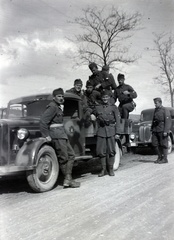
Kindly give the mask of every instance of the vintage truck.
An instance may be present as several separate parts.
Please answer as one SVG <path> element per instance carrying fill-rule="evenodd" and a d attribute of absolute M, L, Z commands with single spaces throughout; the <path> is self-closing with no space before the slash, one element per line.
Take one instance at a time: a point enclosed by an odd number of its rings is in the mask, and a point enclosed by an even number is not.
<path fill-rule="evenodd" d="M 131 150 L 135 153 L 137 150 L 138 149 L 143 148 L 147 148 L 147 147 L 151 148 L 152 147 L 152 143 L 151 136 L 152 138 L 151 127 L 154 112 L 154 108 L 150 108 L 152 109 L 143 109 L 145 110 L 141 111 L 140 120 L 133 123 L 132 126 L 132 132 L 129 136 L 130 142 L 129 146 Z M 174 108 L 170 107 L 167 107 L 170 112 L 172 121 L 172 123 L 168 137 L 168 153 L 171 153 L 174 142 Z"/>
<path fill-rule="evenodd" d="M 54 150 L 51 144 L 46 141 L 46 139 L 41 136 L 39 125 L 40 117 L 47 105 L 52 99 L 50 92 L 45 94 L 32 95 L 11 100 L 8 104 L 6 116 L 6 119 L 0 119 L 0 177 L 11 175 L 18 175 L 21 173 L 25 173 L 29 184 L 34 191 L 38 192 L 42 192 L 50 190 L 53 188 L 57 180 L 59 173 L 59 164 Z M 96 159 L 96 133 L 97 125 L 95 121 L 87 128 L 85 128 L 82 120 L 83 116 L 82 106 L 80 97 L 77 96 L 71 93 L 65 93 L 64 114 L 64 125 L 70 141 L 76 155 L 76 161 L 83 160 Z M 116 152 L 114 170 L 118 169 L 122 152 L 122 144 L 120 139 L 116 139 Z"/>

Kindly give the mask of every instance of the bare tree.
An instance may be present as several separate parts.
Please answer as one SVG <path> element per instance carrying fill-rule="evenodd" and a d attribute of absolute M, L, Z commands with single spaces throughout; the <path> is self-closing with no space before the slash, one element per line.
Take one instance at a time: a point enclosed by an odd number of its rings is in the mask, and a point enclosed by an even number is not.
<path fill-rule="evenodd" d="M 94 61 L 100 66 L 107 64 L 112 66 L 118 62 L 126 63 L 130 63 L 134 62 L 137 58 L 136 56 L 129 57 L 128 54 L 130 48 L 127 44 L 126 40 L 130 38 L 135 30 L 139 24 L 142 16 L 138 13 L 136 13 L 129 15 L 123 12 L 119 12 L 114 6 L 109 9 L 105 8 L 104 9 L 92 8 L 83 9 L 83 17 L 79 17 L 75 18 L 74 23 L 78 24 L 82 29 L 82 34 L 76 35 L 75 36 L 78 43 L 78 56 L 82 62 L 79 64 L 88 63 Z"/>
<path fill-rule="evenodd" d="M 165 92 L 170 94 L 170 99 L 172 108 L 174 105 L 174 86 L 173 88 L 174 80 L 174 39 L 169 35 L 162 33 L 164 34 L 158 34 L 160 35 L 155 34 L 155 38 L 154 42 L 156 47 L 155 50 L 157 51 L 159 60 L 158 62 L 160 71 L 159 76 L 158 76 L 155 78 L 157 82 L 161 85 L 162 85 L 163 89 Z"/>

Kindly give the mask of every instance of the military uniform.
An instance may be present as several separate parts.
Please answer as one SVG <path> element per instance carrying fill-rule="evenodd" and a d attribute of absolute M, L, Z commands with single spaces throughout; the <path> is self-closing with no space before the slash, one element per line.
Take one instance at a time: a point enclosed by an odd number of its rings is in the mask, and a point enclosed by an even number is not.
<path fill-rule="evenodd" d="M 58 160 L 60 164 L 60 168 L 65 177 L 64 183 L 64 187 L 70 186 L 71 187 L 79 187 L 77 186 L 76 186 L 76 182 L 72 181 L 72 172 L 73 164 L 75 159 L 75 155 L 74 151 L 71 146 L 64 128 L 63 123 L 63 112 L 60 105 L 55 101 L 53 100 L 47 107 L 40 120 L 40 129 L 43 136 L 43 137 L 47 137 L 50 136 L 52 141 L 51 142 L 55 150 Z"/>
<path fill-rule="evenodd" d="M 133 99 L 137 97 L 137 94 L 131 86 L 126 84 L 124 84 L 119 86 L 115 89 L 114 94 L 115 102 L 118 98 L 119 104 L 119 106 L 118 107 L 120 112 L 121 118 L 128 119 L 129 117 L 129 112 L 133 111 L 135 107 L 135 103 L 134 103 Z M 125 91 L 129 91 L 130 93 L 129 95 L 125 95 L 123 92 Z"/>
<path fill-rule="evenodd" d="M 90 93 L 85 90 L 84 93 L 84 94 L 86 97 L 88 106 L 92 109 L 94 109 L 95 106 L 101 104 L 101 96 L 100 92 L 96 91 L 97 90 L 92 90 L 92 92 L 90 92 Z"/>
<path fill-rule="evenodd" d="M 164 136 L 164 133 L 168 133 L 171 127 L 171 118 L 169 110 L 168 111 L 165 107 L 161 106 L 160 108 L 155 108 L 151 129 L 152 129 L 152 144 L 155 150 L 158 155 L 157 163 L 161 161 L 162 160 L 165 162 L 167 162 L 168 144 L 168 135 Z"/>
<path fill-rule="evenodd" d="M 105 175 L 106 169 L 106 164 L 107 166 L 109 171 L 109 175 L 113 177 L 113 169 L 115 154 L 116 154 L 115 149 L 115 135 L 120 133 L 120 120 L 118 108 L 114 105 L 112 105 L 108 103 L 109 104 L 104 104 L 97 106 L 96 107 L 94 113 L 96 115 L 98 124 L 97 137 L 97 142 L 96 151 L 98 156 L 100 157 L 102 166 L 102 173 L 98 175 L 101 176 Z"/>
<path fill-rule="evenodd" d="M 87 99 L 84 93 L 84 91 L 76 91 L 76 90 L 74 87 L 68 90 L 65 91 L 71 93 L 78 95 L 76 96 L 79 96 L 82 100 L 81 104 L 82 102 L 83 116 L 84 125 L 87 129 L 91 123 L 91 120 L 90 115 L 92 111 L 91 110 L 89 106 L 88 105 Z"/>

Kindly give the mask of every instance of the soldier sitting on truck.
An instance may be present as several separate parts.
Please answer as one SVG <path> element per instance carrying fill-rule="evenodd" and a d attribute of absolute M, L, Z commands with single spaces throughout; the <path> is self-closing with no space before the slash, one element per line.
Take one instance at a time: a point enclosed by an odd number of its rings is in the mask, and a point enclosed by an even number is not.
<path fill-rule="evenodd" d="M 82 100 L 82 105 L 84 116 L 83 122 L 84 120 L 84 126 L 87 127 L 91 124 L 91 123 L 90 119 L 91 121 L 90 115 L 91 111 L 89 107 L 88 106 L 87 99 L 84 93 L 84 91 L 82 91 L 82 89 L 83 83 L 81 79 L 75 79 L 74 82 L 74 87 L 68 90 L 65 91 L 68 92 L 73 93 L 79 96 Z"/>
<path fill-rule="evenodd" d="M 102 167 L 102 171 L 100 172 L 98 176 L 102 177 L 107 174 L 107 170 L 108 170 L 109 176 L 114 176 L 114 169 L 113 169 L 115 158 L 115 153 L 116 155 L 115 148 L 115 136 L 120 133 L 120 118 L 118 109 L 116 105 L 112 105 L 109 101 L 110 95 L 110 91 L 106 90 L 103 90 L 101 94 L 102 94 L 102 104 L 100 105 L 96 105 L 95 109 L 93 112 L 97 119 L 98 126 L 97 135 L 97 143 L 96 150 L 97 154 L 100 158 Z"/>
<path fill-rule="evenodd" d="M 117 77 L 117 78 L 119 85 L 115 90 L 114 95 L 115 100 L 116 102 L 118 98 L 119 104 L 118 108 L 120 112 L 121 118 L 126 119 L 130 118 L 129 117 L 129 113 L 133 111 L 135 109 L 136 105 L 133 99 L 137 97 L 137 94 L 133 88 L 129 85 L 124 83 L 125 79 L 125 78 L 124 74 L 120 74 L 120 72 Z"/>
<path fill-rule="evenodd" d="M 92 109 L 94 109 L 95 106 L 101 104 L 101 93 L 98 91 L 96 91 L 90 81 L 87 81 L 86 84 L 86 91 L 85 89 L 84 94 L 86 97 L 88 106 Z"/>
<path fill-rule="evenodd" d="M 64 103 L 64 92 L 62 88 L 59 88 L 54 90 L 52 94 L 53 96 L 53 100 L 47 107 L 40 120 L 40 129 L 42 134 L 47 140 L 47 141 L 52 143 L 56 153 L 60 166 L 60 168 L 65 178 L 63 184 L 64 187 L 71 187 L 73 188 L 80 187 L 80 183 L 73 180 L 72 179 L 72 171 L 73 165 L 75 158 L 75 154 L 73 149 L 71 146 L 64 128 L 63 121 L 63 115 L 62 106 Z"/>

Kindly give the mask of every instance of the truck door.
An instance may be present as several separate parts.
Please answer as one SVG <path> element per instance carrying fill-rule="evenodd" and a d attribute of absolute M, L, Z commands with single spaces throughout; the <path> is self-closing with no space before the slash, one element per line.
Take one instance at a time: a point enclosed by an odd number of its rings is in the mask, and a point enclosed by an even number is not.
<path fill-rule="evenodd" d="M 80 102 L 78 99 L 65 99 L 64 108 L 64 123 L 65 129 L 69 139 L 70 143 L 73 148 L 77 157 L 78 156 L 84 155 L 85 151 L 85 138 L 84 129 L 82 121 L 82 111 L 81 107 Z"/>

